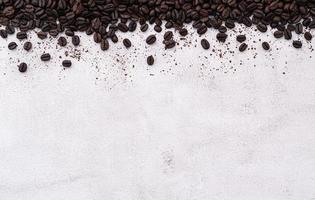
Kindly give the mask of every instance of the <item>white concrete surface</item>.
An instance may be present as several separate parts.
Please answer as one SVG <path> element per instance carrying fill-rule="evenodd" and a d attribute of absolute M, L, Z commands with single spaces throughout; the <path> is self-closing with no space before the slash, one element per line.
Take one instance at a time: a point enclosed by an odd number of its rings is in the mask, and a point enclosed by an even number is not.
<path fill-rule="evenodd" d="M 215 41 L 213 32 L 209 32 L 206 37 L 211 41 L 211 51 L 202 50 L 199 42 L 201 38 L 180 41 L 176 50 L 163 51 L 163 47 L 156 44 L 148 48 L 143 41 L 148 34 L 130 35 L 134 46 L 128 51 L 120 44 L 112 46 L 109 52 L 100 52 L 90 37 L 82 37 L 82 45 L 75 51 L 71 44 L 67 48 L 71 56 L 81 54 L 80 60 L 74 59 L 73 68 L 64 70 L 60 65 L 59 54 L 64 58 L 64 48 L 56 48 L 56 40 L 36 44 L 31 53 L 26 53 L 21 49 L 11 52 L 5 48 L 14 37 L 10 37 L 7 41 L 1 40 L 0 55 L 0 200 L 205 200 L 315 200 L 315 59 L 309 45 L 304 41 L 305 48 L 298 50 L 291 48 L 290 42 L 274 39 L 269 35 L 256 36 L 248 29 L 249 46 L 258 48 L 239 54 L 234 37 L 229 38 L 230 45 L 220 44 Z M 38 60 L 43 49 L 53 54 L 53 61 L 44 64 Z M 29 62 L 29 71 L 23 75 L 17 71 L 18 60 Z M 272 42 L 272 51 L 266 52 L 261 49 L 259 38 Z M 150 68 L 146 64 L 146 55 L 155 54 L 156 64 Z M 228 48 L 236 52 L 222 54 Z M 32 42 L 39 41 L 33 36 Z M 183 47 L 190 44 L 191 48 Z"/>

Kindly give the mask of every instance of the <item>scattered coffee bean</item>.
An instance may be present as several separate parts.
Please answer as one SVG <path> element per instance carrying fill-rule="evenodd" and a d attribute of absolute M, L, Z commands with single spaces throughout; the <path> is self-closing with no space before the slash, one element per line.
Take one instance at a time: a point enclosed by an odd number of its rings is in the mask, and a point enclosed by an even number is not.
<path fill-rule="evenodd" d="M 26 32 L 18 32 L 16 36 L 17 39 L 22 40 L 27 39 L 27 35 Z"/>
<path fill-rule="evenodd" d="M 123 43 L 126 48 L 132 47 L 131 46 L 131 41 L 130 40 L 126 38 L 126 39 L 123 40 Z"/>
<path fill-rule="evenodd" d="M 293 47 L 297 48 L 301 48 L 302 46 L 302 42 L 297 40 L 293 41 L 292 45 L 293 43 Z"/>
<path fill-rule="evenodd" d="M 47 38 L 47 33 L 41 31 L 37 33 L 38 38 L 42 39 L 42 40 Z"/>
<path fill-rule="evenodd" d="M 148 29 L 148 24 L 144 24 L 142 25 L 141 25 L 140 29 L 142 32 L 146 32 Z"/>
<path fill-rule="evenodd" d="M 67 45 L 67 41 L 65 37 L 61 36 L 62 37 L 59 37 L 58 41 L 58 45 L 59 45 L 63 47 Z"/>
<path fill-rule="evenodd" d="M 309 32 L 305 32 L 304 34 L 304 38 L 309 41 L 312 40 L 312 34 Z"/>
<path fill-rule="evenodd" d="M 52 58 L 51 57 L 49 53 L 45 53 L 41 55 L 41 60 L 44 61 L 48 61 Z"/>
<path fill-rule="evenodd" d="M 6 30 L 0 30 L 0 36 L 3 38 L 7 38 L 8 36 L 8 34 Z"/>
<path fill-rule="evenodd" d="M 188 33 L 187 29 L 183 28 L 182 27 L 179 31 L 179 34 L 182 36 L 186 36 Z"/>
<path fill-rule="evenodd" d="M 292 39 L 292 33 L 289 29 L 285 29 L 284 32 L 284 37 L 287 41 L 288 40 Z"/>
<path fill-rule="evenodd" d="M 27 64 L 23 62 L 18 65 L 18 70 L 22 73 L 23 73 L 27 71 Z"/>
<path fill-rule="evenodd" d="M 72 38 L 72 43 L 74 46 L 78 46 L 80 43 L 80 37 L 76 35 L 75 34 Z"/>
<path fill-rule="evenodd" d="M 71 30 L 66 30 L 65 32 L 65 36 L 66 35 L 71 37 L 74 36 L 74 32 Z"/>
<path fill-rule="evenodd" d="M 225 33 L 218 33 L 216 37 L 218 41 L 223 42 L 225 42 L 227 38 L 227 34 Z"/>
<path fill-rule="evenodd" d="M 175 47 L 176 43 L 173 39 L 165 41 L 164 40 L 165 48 L 166 49 L 170 49 L 174 47 Z"/>
<path fill-rule="evenodd" d="M 103 39 L 101 42 L 100 47 L 101 45 L 101 50 L 105 51 L 109 49 L 109 43 L 107 39 Z"/>
<path fill-rule="evenodd" d="M 165 32 L 164 36 L 164 40 L 169 40 L 173 38 L 173 32 L 172 31 L 169 31 Z"/>
<path fill-rule="evenodd" d="M 32 49 L 32 43 L 30 42 L 25 42 L 23 46 L 24 50 L 29 51 Z"/>
<path fill-rule="evenodd" d="M 245 41 L 246 40 L 246 36 L 244 35 L 238 35 L 236 38 L 237 41 L 241 43 Z"/>
<path fill-rule="evenodd" d="M 156 36 L 154 35 L 149 35 L 146 40 L 146 43 L 150 45 L 154 43 L 155 43 L 156 40 Z"/>
<path fill-rule="evenodd" d="M 268 42 L 264 42 L 263 41 L 262 46 L 264 50 L 269 50 L 270 48 L 270 46 Z"/>
<path fill-rule="evenodd" d="M 16 49 L 18 45 L 14 42 L 10 42 L 8 45 L 8 49 L 11 50 L 12 50 Z"/>
<path fill-rule="evenodd" d="M 155 25 L 154 28 L 155 31 L 159 33 L 159 32 L 163 31 L 162 30 L 161 26 L 157 25 Z"/>
<path fill-rule="evenodd" d="M 246 50 L 248 46 L 246 43 L 242 43 L 239 48 L 239 51 L 242 52 Z"/>
<path fill-rule="evenodd" d="M 210 48 L 210 45 L 208 41 L 209 40 L 203 39 L 201 41 L 201 45 L 205 50 L 206 48 L 206 50 Z"/>
<path fill-rule="evenodd" d="M 149 65 L 153 65 L 154 63 L 154 57 L 151 55 L 147 57 L 147 64 Z"/>
<path fill-rule="evenodd" d="M 63 60 L 62 62 L 62 66 L 67 68 L 72 66 L 72 62 L 69 60 Z"/>
<path fill-rule="evenodd" d="M 281 31 L 276 31 L 275 30 L 274 35 L 275 38 L 279 38 L 283 37 L 283 34 L 285 34 Z"/>
<path fill-rule="evenodd" d="M 295 31 L 298 35 L 299 34 L 303 33 L 303 25 L 301 23 L 297 23 L 299 24 L 296 24 L 296 28 Z"/>

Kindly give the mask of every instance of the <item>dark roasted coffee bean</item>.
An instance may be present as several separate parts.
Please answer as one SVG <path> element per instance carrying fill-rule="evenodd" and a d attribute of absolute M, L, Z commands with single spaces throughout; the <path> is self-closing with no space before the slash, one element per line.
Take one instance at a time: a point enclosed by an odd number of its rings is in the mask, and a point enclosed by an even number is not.
<path fill-rule="evenodd" d="M 263 32 L 263 33 L 267 31 L 267 26 L 264 24 L 261 23 L 257 25 L 257 29 L 261 32 Z"/>
<path fill-rule="evenodd" d="M 296 27 L 295 29 L 295 25 L 291 24 L 290 23 L 287 27 L 287 29 L 291 31 L 291 32 L 294 31 L 295 31 Z"/>
<path fill-rule="evenodd" d="M 23 73 L 27 71 L 27 64 L 23 62 L 19 64 L 18 67 L 19 72 Z"/>
<path fill-rule="evenodd" d="M 304 34 L 304 38 L 309 41 L 312 40 L 312 34 L 309 32 L 305 32 Z"/>
<path fill-rule="evenodd" d="M 220 26 L 218 29 L 220 33 L 226 33 L 227 32 L 227 28 L 224 26 Z"/>
<path fill-rule="evenodd" d="M 270 46 L 268 42 L 264 42 L 263 41 L 262 46 L 264 50 L 269 50 L 270 48 Z"/>
<path fill-rule="evenodd" d="M 14 42 L 10 42 L 8 45 L 8 49 L 11 50 L 12 50 L 16 49 L 18 45 Z"/>
<path fill-rule="evenodd" d="M 173 27 L 173 22 L 169 21 L 167 23 L 166 21 L 165 28 L 168 29 L 169 29 Z"/>
<path fill-rule="evenodd" d="M 156 36 L 154 35 L 149 35 L 146 40 L 146 43 L 150 45 L 154 43 L 155 43 L 156 40 Z"/>
<path fill-rule="evenodd" d="M 126 39 L 123 40 L 123 43 L 126 48 L 132 47 L 131 46 L 131 41 L 130 40 L 126 38 Z"/>
<path fill-rule="evenodd" d="M 155 31 L 159 33 L 159 32 L 163 31 L 162 30 L 161 26 L 157 25 L 155 25 L 154 28 Z"/>
<path fill-rule="evenodd" d="M 206 33 L 208 29 L 204 24 L 203 26 L 202 26 L 197 29 L 197 33 L 200 35 L 202 35 Z"/>
<path fill-rule="evenodd" d="M 18 40 L 19 39 L 20 40 L 27 39 L 27 34 L 24 32 L 18 32 L 16 36 Z"/>
<path fill-rule="evenodd" d="M 165 32 L 164 36 L 164 40 L 169 40 L 173 38 L 173 32 L 172 31 L 169 31 Z"/>
<path fill-rule="evenodd" d="M 65 37 L 61 36 L 62 37 L 59 37 L 58 41 L 58 45 L 59 45 L 63 47 L 67 45 L 67 41 Z"/>
<path fill-rule="evenodd" d="M 117 27 L 118 27 L 118 29 L 122 32 L 127 32 L 129 29 L 127 25 L 123 23 L 119 23 Z"/>
<path fill-rule="evenodd" d="M 72 43 L 74 46 L 78 46 L 80 43 L 80 37 L 76 35 L 75 34 L 72 38 Z"/>
<path fill-rule="evenodd" d="M 152 55 L 151 55 L 147 57 L 147 64 L 149 65 L 153 65 L 154 63 L 154 59 Z"/>
<path fill-rule="evenodd" d="M 144 23 L 146 24 L 141 25 L 140 29 L 142 32 L 146 32 L 148 28 L 148 24 Z"/>
<path fill-rule="evenodd" d="M 101 44 L 101 50 L 105 51 L 109 49 L 109 43 L 107 39 L 102 39 Z"/>
<path fill-rule="evenodd" d="M 131 32 L 135 31 L 137 27 L 137 23 L 135 21 L 131 21 L 128 25 L 129 32 Z"/>
<path fill-rule="evenodd" d="M 41 55 L 41 60 L 44 61 L 48 61 L 52 58 L 51 57 L 49 53 L 45 53 Z"/>
<path fill-rule="evenodd" d="M 41 31 L 37 33 L 38 38 L 42 39 L 42 40 L 46 38 L 47 38 L 47 33 Z"/>
<path fill-rule="evenodd" d="M 32 49 L 32 43 L 30 42 L 25 42 L 23 46 L 24 50 L 29 51 Z"/>
<path fill-rule="evenodd" d="M 175 47 L 176 43 L 172 38 L 171 40 L 163 41 L 165 45 L 165 49 L 170 49 L 174 47 Z"/>
<path fill-rule="evenodd" d="M 102 38 L 102 36 L 100 34 L 96 32 L 96 34 L 95 32 L 93 36 L 94 42 L 99 43 L 101 42 Z"/>
<path fill-rule="evenodd" d="M 241 43 L 245 41 L 246 40 L 246 36 L 244 35 L 238 35 L 236 38 L 237 41 Z"/>
<path fill-rule="evenodd" d="M 292 37 L 292 33 L 288 28 L 284 30 L 284 37 L 286 40 L 290 40 Z"/>
<path fill-rule="evenodd" d="M 10 35 L 15 33 L 15 28 L 13 26 L 9 25 L 7 25 L 5 29 L 6 30 L 9 35 L 10 33 Z"/>
<path fill-rule="evenodd" d="M 74 32 L 71 30 L 66 30 L 65 32 L 65 36 L 66 35 L 71 37 L 74 36 Z"/>
<path fill-rule="evenodd" d="M 246 43 L 242 43 L 239 48 L 239 51 L 242 52 L 246 50 L 248 46 Z"/>
<path fill-rule="evenodd" d="M 205 50 L 206 48 L 206 50 L 210 48 L 210 45 L 208 41 L 209 40 L 203 39 L 201 41 L 201 45 Z"/>
<path fill-rule="evenodd" d="M 221 42 L 225 42 L 227 38 L 227 34 L 223 33 L 218 33 L 216 36 L 217 40 Z"/>
<path fill-rule="evenodd" d="M 114 43 L 117 43 L 118 42 L 118 38 L 116 34 L 115 34 L 111 37 L 111 41 Z"/>
<path fill-rule="evenodd" d="M 68 68 L 72 66 L 72 62 L 69 60 L 63 60 L 62 62 L 62 66 Z"/>
<path fill-rule="evenodd" d="M 280 38 L 283 37 L 283 32 L 278 30 L 279 31 L 275 31 L 274 34 L 275 39 L 276 38 Z"/>
<path fill-rule="evenodd" d="M 0 36 L 3 38 L 7 38 L 8 36 L 8 34 L 6 30 L 0 30 Z"/>
<path fill-rule="evenodd" d="M 293 43 L 293 47 L 297 48 L 301 48 L 302 46 L 302 42 L 297 40 L 293 41 L 292 45 Z"/>
<path fill-rule="evenodd" d="M 182 36 L 186 36 L 188 33 L 187 29 L 183 28 L 182 27 L 179 31 L 179 34 Z"/>
<path fill-rule="evenodd" d="M 301 23 L 297 23 L 299 24 L 296 24 L 296 28 L 295 31 L 298 35 L 299 34 L 303 33 L 303 25 Z"/>

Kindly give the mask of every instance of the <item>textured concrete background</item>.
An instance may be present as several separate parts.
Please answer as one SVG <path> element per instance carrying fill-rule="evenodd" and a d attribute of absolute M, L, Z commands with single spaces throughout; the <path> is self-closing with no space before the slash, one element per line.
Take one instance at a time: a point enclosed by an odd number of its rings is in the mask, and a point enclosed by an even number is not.
<path fill-rule="evenodd" d="M 162 45 L 147 46 L 143 41 L 148 34 L 130 34 L 134 46 L 127 52 L 121 43 L 114 46 L 107 52 L 100 52 L 89 36 L 82 37 L 82 45 L 76 50 L 71 46 L 56 49 L 56 40 L 51 40 L 34 44 L 34 50 L 29 54 L 20 49 L 10 53 L 6 46 L 13 37 L 1 42 L 0 49 L 0 200 L 7 200 L 163 200 L 187 200 L 232 199 L 249 200 L 253 199 L 284 200 L 315 200 L 315 58 L 309 57 L 313 54 L 311 44 L 304 42 L 305 48 L 298 50 L 291 48 L 290 41 L 274 40 L 270 34 L 258 36 L 248 29 L 249 47 L 258 48 L 244 53 L 238 52 L 234 36 L 229 38 L 230 45 L 216 43 L 214 31 L 205 35 L 210 41 L 212 50 L 206 51 L 201 49 L 198 36 L 190 37 L 185 41 L 180 41 L 176 50 L 163 51 Z M 58 56 L 65 58 L 65 49 L 74 59 L 73 68 L 64 70 L 60 65 L 61 61 Z M 25 74 L 19 74 L 16 66 L 19 60 L 29 62 L 29 71 Z M 53 54 L 53 60 L 48 63 L 39 62 L 39 56 L 44 50 Z M 271 42 L 273 51 L 266 52 L 261 49 L 259 38 Z M 146 55 L 155 54 L 156 64 L 150 67 L 146 65 Z M 33 36 L 32 42 L 40 42 Z"/>

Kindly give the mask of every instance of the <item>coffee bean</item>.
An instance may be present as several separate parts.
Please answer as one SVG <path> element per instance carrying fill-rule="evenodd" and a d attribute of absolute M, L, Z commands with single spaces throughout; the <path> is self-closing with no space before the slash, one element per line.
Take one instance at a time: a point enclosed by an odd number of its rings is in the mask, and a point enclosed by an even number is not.
<path fill-rule="evenodd" d="M 208 29 L 204 24 L 203 26 L 202 26 L 197 29 L 197 33 L 200 35 L 202 35 L 206 33 Z"/>
<path fill-rule="evenodd" d="M 283 34 L 283 32 L 278 30 L 279 31 L 275 31 L 274 33 L 274 37 L 276 38 L 280 38 L 283 37 L 284 32 Z"/>
<path fill-rule="evenodd" d="M 173 22 L 169 21 L 167 23 L 166 21 L 165 28 L 168 29 L 169 29 L 173 27 Z"/>
<path fill-rule="evenodd" d="M 146 43 L 150 45 L 154 43 L 155 43 L 156 40 L 156 36 L 154 35 L 149 35 L 146 40 Z"/>
<path fill-rule="evenodd" d="M 225 42 L 227 38 L 227 34 L 223 33 L 218 33 L 216 36 L 217 40 L 221 42 Z"/>
<path fill-rule="evenodd" d="M 158 32 L 158 33 L 162 31 L 162 30 L 161 26 L 155 25 L 154 28 L 155 31 Z"/>
<path fill-rule="evenodd" d="M 147 57 L 147 64 L 149 65 L 153 65 L 154 63 L 154 57 L 151 55 Z"/>
<path fill-rule="evenodd" d="M 130 40 L 126 38 L 126 39 L 123 40 L 123 43 L 126 48 L 132 47 L 131 46 L 131 41 Z"/>
<path fill-rule="evenodd" d="M 227 28 L 224 26 L 220 26 L 218 29 L 219 32 L 222 33 L 226 33 L 227 32 Z"/>
<path fill-rule="evenodd" d="M 27 71 L 27 64 L 23 62 L 18 65 L 18 70 L 22 73 L 23 73 Z"/>
<path fill-rule="evenodd" d="M 163 41 L 165 45 L 165 49 L 170 49 L 174 47 L 175 47 L 176 43 L 172 38 L 171 40 L 164 41 L 166 40 Z"/>
<path fill-rule="evenodd" d="M 242 52 L 246 50 L 248 46 L 246 43 L 242 43 L 239 48 L 239 51 Z"/>
<path fill-rule="evenodd" d="M 29 51 L 30 51 L 32 47 L 32 43 L 30 42 L 25 42 L 23 46 L 24 50 Z"/>
<path fill-rule="evenodd" d="M 68 68 L 72 66 L 72 62 L 69 60 L 63 60 L 62 62 L 62 66 Z"/>
<path fill-rule="evenodd" d="M 47 33 L 41 31 L 37 33 L 38 38 L 42 39 L 42 40 L 47 38 Z"/>
<path fill-rule="evenodd" d="M 61 36 L 62 37 L 59 37 L 58 41 L 58 45 L 59 45 L 63 47 L 67 45 L 67 41 L 65 37 Z"/>
<path fill-rule="evenodd" d="M 312 34 L 309 32 L 305 32 L 304 34 L 304 38 L 309 41 L 312 40 Z"/>
<path fill-rule="evenodd" d="M 284 37 L 286 40 L 290 40 L 292 37 L 292 33 L 288 28 L 284 30 Z"/>
<path fill-rule="evenodd" d="M 244 35 L 238 35 L 236 38 L 237 41 L 241 43 L 245 41 L 246 40 L 246 36 Z"/>
<path fill-rule="evenodd" d="M 257 25 L 257 29 L 261 32 L 263 32 L 263 33 L 267 31 L 267 26 L 264 24 L 261 23 Z"/>
<path fill-rule="evenodd" d="M 18 32 L 16 36 L 17 39 L 22 40 L 27 39 L 27 35 L 26 32 Z"/>
<path fill-rule="evenodd" d="M 49 53 L 45 53 L 41 55 L 41 60 L 44 61 L 48 61 L 52 58 L 51 57 Z"/>
<path fill-rule="evenodd" d="M 182 36 L 186 36 L 188 33 L 187 29 L 183 28 L 182 27 L 179 31 L 179 34 Z"/>
<path fill-rule="evenodd" d="M 293 43 L 293 47 L 297 48 L 301 48 L 302 46 L 302 42 L 297 40 L 293 41 L 292 45 Z"/>
<path fill-rule="evenodd" d="M 101 42 L 101 50 L 105 51 L 109 49 L 109 43 L 107 39 L 103 39 Z"/>
<path fill-rule="evenodd" d="M 268 42 L 264 42 L 263 41 L 262 46 L 264 50 L 269 50 L 270 48 L 270 46 Z"/>
<path fill-rule="evenodd" d="M 12 50 L 16 49 L 18 45 L 14 42 L 10 42 L 8 45 L 8 49 L 11 50 Z"/>
<path fill-rule="evenodd" d="M 206 50 L 210 48 L 210 45 L 208 41 L 209 40 L 203 39 L 201 41 L 201 46 Z"/>
<path fill-rule="evenodd" d="M 74 46 L 78 46 L 80 43 L 80 37 L 76 35 L 75 34 L 72 38 L 72 43 Z"/>
<path fill-rule="evenodd" d="M 8 36 L 8 34 L 6 30 L 0 30 L 0 36 L 3 38 L 7 38 Z"/>
<path fill-rule="evenodd" d="M 137 23 L 135 21 L 131 21 L 128 26 L 128 28 L 130 32 L 134 32 L 135 31 L 137 27 Z"/>
<path fill-rule="evenodd" d="M 165 32 L 164 36 L 164 40 L 169 40 L 173 38 L 173 32 L 172 31 L 169 31 Z"/>
<path fill-rule="evenodd" d="M 66 30 L 65 32 L 65 36 L 66 35 L 71 37 L 74 36 L 74 31 L 70 30 Z"/>
<path fill-rule="evenodd" d="M 140 29 L 142 32 L 146 32 L 148 28 L 148 24 L 144 24 L 142 25 L 141 25 Z"/>
<path fill-rule="evenodd" d="M 299 34 L 303 33 L 303 25 L 301 23 L 297 23 L 299 24 L 296 24 L 296 28 L 295 31 L 298 35 Z"/>

